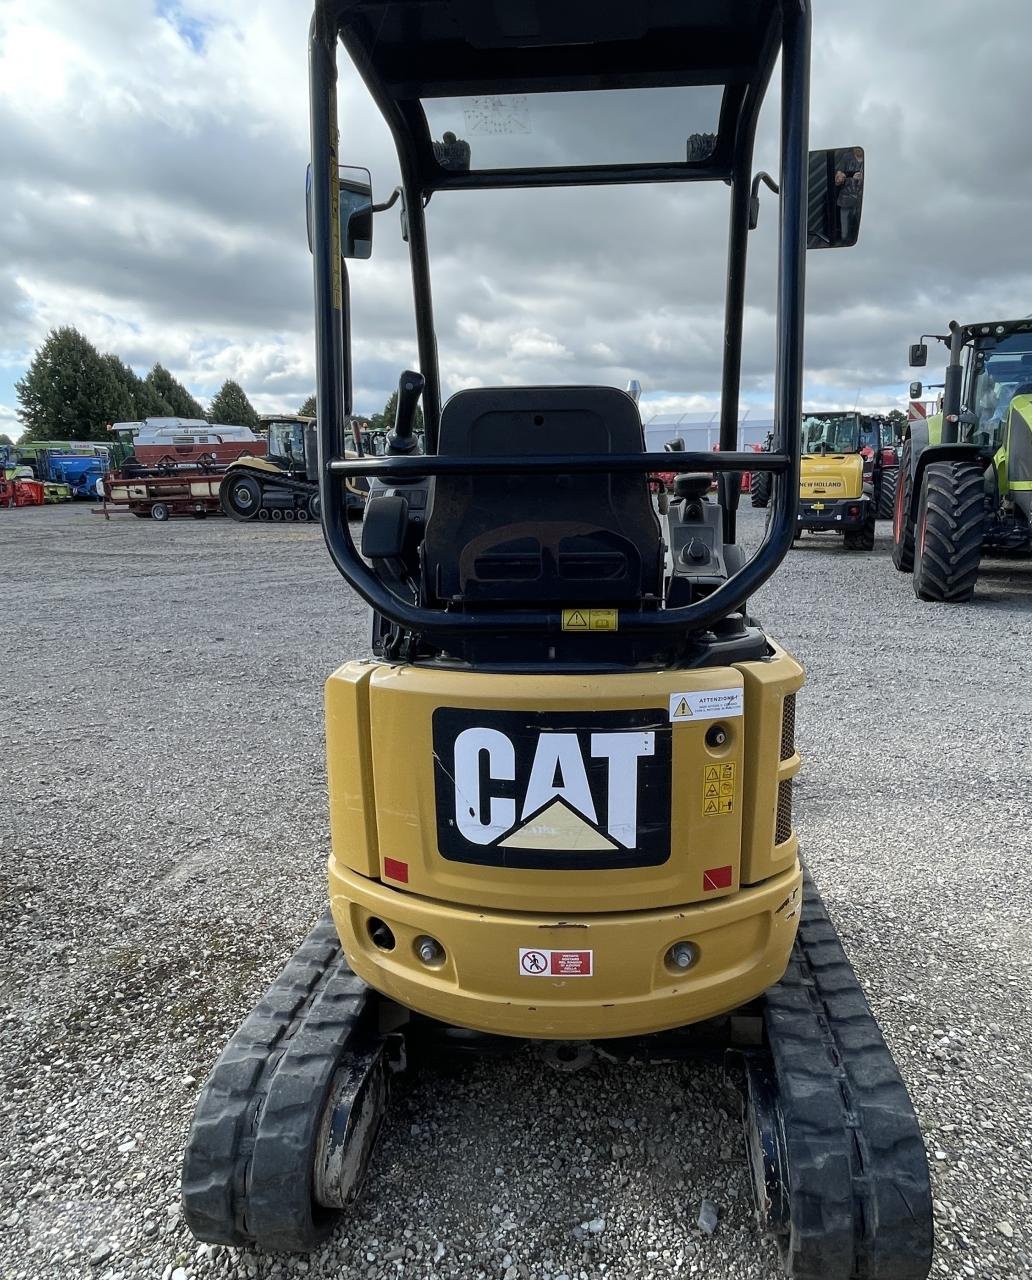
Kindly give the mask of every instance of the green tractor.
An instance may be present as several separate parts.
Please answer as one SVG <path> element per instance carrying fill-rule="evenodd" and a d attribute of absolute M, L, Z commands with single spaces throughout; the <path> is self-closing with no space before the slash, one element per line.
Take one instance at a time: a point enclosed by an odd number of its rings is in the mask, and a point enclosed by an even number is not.
<path fill-rule="evenodd" d="M 941 409 L 926 420 L 911 420 L 903 443 L 893 525 L 893 563 L 900 572 L 912 572 L 917 597 L 928 601 L 957 603 L 971 601 L 983 554 L 1032 558 L 1032 319 L 962 325 L 951 321 L 948 335 L 929 335 L 949 346 Z M 925 367 L 929 355 L 925 339 L 910 348 L 910 367 Z M 914 381 L 909 389 L 912 401 L 921 399 L 923 384 Z"/>

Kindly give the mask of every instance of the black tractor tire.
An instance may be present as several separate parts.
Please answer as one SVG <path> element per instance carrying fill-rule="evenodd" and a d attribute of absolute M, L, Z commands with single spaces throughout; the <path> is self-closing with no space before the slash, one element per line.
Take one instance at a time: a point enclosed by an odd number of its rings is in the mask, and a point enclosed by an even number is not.
<path fill-rule="evenodd" d="M 873 550 L 875 541 L 875 517 L 873 513 L 860 529 L 848 531 L 844 535 L 844 548 L 849 551 L 862 551 L 867 552 Z"/>
<path fill-rule="evenodd" d="M 151 518 L 160 522 L 168 521 L 170 513 L 167 505 L 162 502 L 156 502 L 151 506 L 150 513 Z"/>
<path fill-rule="evenodd" d="M 981 465 L 968 462 L 929 463 L 924 473 L 919 500 L 913 574 L 914 589 L 920 599 L 933 602 L 964 603 L 972 599 L 980 565 L 985 513 L 985 475 Z"/>
<path fill-rule="evenodd" d="M 913 489 L 912 460 L 912 441 L 908 438 L 904 443 L 901 451 L 893 515 L 893 539 L 892 560 L 895 568 L 901 572 L 912 572 L 914 563 L 914 525 L 910 518 Z"/>
<path fill-rule="evenodd" d="M 253 477 L 245 474 L 235 474 L 231 472 L 222 481 L 219 487 L 220 504 L 226 515 L 235 520 L 243 522 L 254 520 L 262 508 L 262 491 L 260 483 Z"/>
<path fill-rule="evenodd" d="M 898 468 L 885 468 L 882 472 L 880 485 L 877 516 L 879 520 L 890 520 L 894 518 L 896 495 L 900 472 Z"/>
<path fill-rule="evenodd" d="M 751 505 L 755 508 L 766 508 L 770 500 L 772 488 L 772 472 L 752 472 L 750 486 L 750 497 Z"/>

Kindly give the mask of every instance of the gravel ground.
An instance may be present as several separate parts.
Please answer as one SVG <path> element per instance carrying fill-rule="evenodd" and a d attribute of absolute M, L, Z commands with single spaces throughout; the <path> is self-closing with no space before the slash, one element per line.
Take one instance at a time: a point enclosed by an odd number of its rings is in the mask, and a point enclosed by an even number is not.
<path fill-rule="evenodd" d="M 774 1277 L 774 1255 L 754 1231 L 735 1105 L 715 1069 L 602 1066 L 556 1075 L 534 1050 L 403 1083 L 361 1205 L 322 1252 L 303 1259 L 198 1247 L 178 1216 L 179 1160 L 199 1079 L 319 912 L 327 847 L 321 681 L 340 660 L 364 653 L 364 615 L 332 568 L 315 528 L 101 519 L 81 507 L 0 511 L 0 652 L 6 656 L 0 924 L 0 1280 L 36 1278 L 427 1277 Z M 925 1130 L 936 1188 L 937 1276 L 1032 1276 L 1032 1077 L 1029 836 L 1032 703 L 1027 682 L 1032 573 L 1000 565 L 983 575 L 972 607 L 921 606 L 889 562 L 885 525 L 874 555 L 847 555 L 831 540 L 806 539 L 754 608 L 808 668 L 798 738 L 806 759 L 796 806 L 805 851 L 909 1086 Z M 703 1198 L 718 1207 L 720 1224 L 711 1237 L 696 1227 Z M 745 512 L 746 535 L 757 535 L 758 513 Z"/>

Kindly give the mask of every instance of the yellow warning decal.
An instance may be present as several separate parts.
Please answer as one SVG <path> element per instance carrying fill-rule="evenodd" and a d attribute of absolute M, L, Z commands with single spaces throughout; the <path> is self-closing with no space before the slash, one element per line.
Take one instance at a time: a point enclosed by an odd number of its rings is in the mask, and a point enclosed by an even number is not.
<path fill-rule="evenodd" d="M 618 631 L 618 611 L 614 609 L 583 609 L 563 609 L 562 614 L 562 630 L 567 631 Z"/>
<path fill-rule="evenodd" d="M 733 813 L 736 794 L 736 765 L 732 763 L 705 767 L 703 772 L 702 793 L 702 816 L 716 816 Z"/>

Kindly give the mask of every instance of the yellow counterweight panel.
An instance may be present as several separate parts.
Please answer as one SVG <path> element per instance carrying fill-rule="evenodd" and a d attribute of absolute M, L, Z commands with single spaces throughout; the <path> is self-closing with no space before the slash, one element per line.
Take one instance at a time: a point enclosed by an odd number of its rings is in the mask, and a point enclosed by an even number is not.
<path fill-rule="evenodd" d="M 330 867 L 330 903 L 349 966 L 366 982 L 400 1004 L 443 1022 L 498 1034 L 535 1038 L 588 1039 L 646 1034 L 703 1020 L 745 1005 L 783 977 L 798 925 L 802 877 L 798 864 L 764 883 L 719 900 L 682 908 L 635 912 L 564 915 L 473 910 L 425 899 L 364 878 L 337 862 Z M 521 963 L 527 954 L 589 957 L 578 976 L 528 975 Z M 697 961 L 686 971 L 674 970 L 665 959 L 672 944 L 688 941 L 696 948 Z M 418 942 L 430 937 L 443 948 L 443 957 L 431 967 L 419 959 Z M 394 945 L 386 951 L 372 939 L 370 920 L 384 922 Z"/>
<path fill-rule="evenodd" d="M 772 659 L 730 667 L 609 675 L 503 675 L 404 665 L 349 663 L 331 677 L 326 688 L 328 767 L 334 864 L 368 878 L 394 881 L 408 892 L 439 901 L 512 911 L 640 911 L 720 898 L 793 865 L 797 847 L 791 831 L 774 843 L 780 784 L 799 768 L 797 755 L 781 760 L 782 702 L 802 685 L 802 669 L 776 647 Z M 670 752 L 669 845 L 653 865 L 607 866 L 604 852 L 590 872 L 553 865 L 546 869 L 509 866 L 502 855 L 491 865 L 444 857 L 439 850 L 434 769 L 452 770 L 451 759 L 434 761 L 433 718 L 439 707 L 489 713 L 564 713 L 573 727 L 601 711 L 648 712 L 648 727 L 668 740 Z M 679 697 L 741 690 L 745 714 L 697 716 L 670 722 Z M 666 799 L 646 791 L 638 805 L 655 804 L 657 818 Z M 706 744 L 707 731 L 719 723 L 726 741 Z"/>
<path fill-rule="evenodd" d="M 830 455 L 805 455 L 801 462 L 800 498 L 809 499 L 826 496 L 835 499 L 860 498 L 863 493 L 863 457 L 859 454 Z"/>

